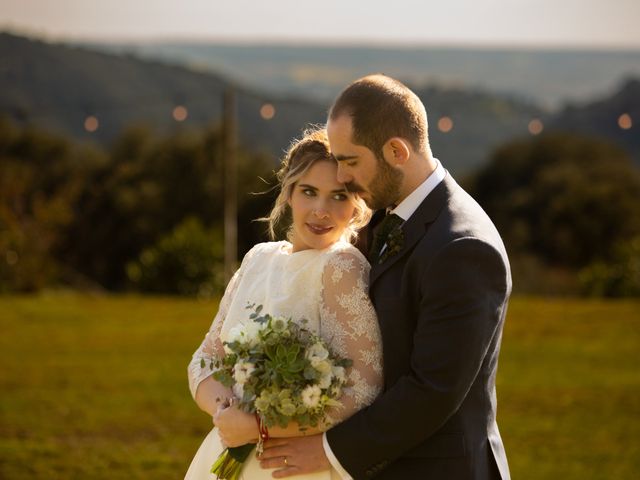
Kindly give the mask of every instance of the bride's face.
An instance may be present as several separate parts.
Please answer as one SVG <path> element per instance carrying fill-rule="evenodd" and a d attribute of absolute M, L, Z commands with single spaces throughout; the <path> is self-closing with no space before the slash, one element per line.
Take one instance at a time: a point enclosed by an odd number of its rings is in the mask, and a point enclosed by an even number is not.
<path fill-rule="evenodd" d="M 337 166 L 335 162 L 329 161 L 316 161 L 294 186 L 289 202 L 292 212 L 293 221 L 292 252 L 308 249 L 325 249 L 340 239 L 354 214 L 355 210 L 353 197 L 337 179 Z"/>

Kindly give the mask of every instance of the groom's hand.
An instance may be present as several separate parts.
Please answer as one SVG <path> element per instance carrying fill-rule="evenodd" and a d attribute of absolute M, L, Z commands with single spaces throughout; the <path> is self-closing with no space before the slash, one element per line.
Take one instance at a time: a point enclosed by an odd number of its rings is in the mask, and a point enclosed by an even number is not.
<path fill-rule="evenodd" d="M 264 451 L 259 458 L 261 467 L 266 469 L 277 468 L 272 475 L 275 478 L 283 478 L 295 475 L 306 474 L 330 469 L 331 465 L 326 456 L 324 451 L 322 437 L 321 433 L 311 436 L 303 437 L 281 438 L 276 438 L 268 440 L 264 445 Z"/>

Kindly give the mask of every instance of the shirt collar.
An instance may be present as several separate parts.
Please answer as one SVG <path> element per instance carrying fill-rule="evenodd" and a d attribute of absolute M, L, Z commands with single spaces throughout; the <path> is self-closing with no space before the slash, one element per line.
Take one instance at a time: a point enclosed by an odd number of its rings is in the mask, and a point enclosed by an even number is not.
<path fill-rule="evenodd" d="M 446 171 L 438 159 L 434 159 L 437 165 L 435 170 L 428 176 L 426 180 L 422 183 L 413 191 L 396 207 L 389 212 L 396 214 L 404 220 L 408 220 L 417 209 L 422 202 L 431 192 L 446 176 Z"/>

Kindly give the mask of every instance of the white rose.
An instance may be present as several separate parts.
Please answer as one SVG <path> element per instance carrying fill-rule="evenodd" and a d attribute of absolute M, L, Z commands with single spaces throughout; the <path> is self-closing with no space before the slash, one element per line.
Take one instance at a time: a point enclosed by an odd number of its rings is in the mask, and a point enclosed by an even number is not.
<path fill-rule="evenodd" d="M 323 361 L 319 361 L 314 364 L 312 363 L 313 367 L 322 374 L 325 375 L 330 375 L 332 372 L 332 365 L 330 361 L 328 360 L 321 360 Z"/>
<path fill-rule="evenodd" d="M 310 409 L 316 408 L 319 404 L 321 396 L 321 390 L 319 386 L 315 385 L 308 385 L 301 393 L 302 402 L 305 406 Z"/>
<path fill-rule="evenodd" d="M 244 337 L 244 341 L 248 342 L 252 346 L 256 345 L 259 341 L 259 334 L 263 327 L 262 325 L 257 322 L 252 321 L 245 324 Z"/>
<path fill-rule="evenodd" d="M 327 359 L 329 355 L 329 353 L 324 346 L 320 343 L 315 343 L 308 349 L 305 355 L 306 357 L 315 368 L 317 368 L 317 364 Z"/>
<path fill-rule="evenodd" d="M 228 332 L 226 341 L 230 343 L 232 343 L 236 341 L 238 341 L 242 342 L 243 340 L 243 332 L 241 324 L 236 326 L 232 327 Z"/>

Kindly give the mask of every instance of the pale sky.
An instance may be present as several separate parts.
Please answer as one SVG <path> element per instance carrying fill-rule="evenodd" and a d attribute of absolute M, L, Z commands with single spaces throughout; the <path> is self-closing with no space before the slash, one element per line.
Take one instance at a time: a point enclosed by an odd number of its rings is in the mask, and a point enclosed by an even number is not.
<path fill-rule="evenodd" d="M 0 30 L 9 29 L 51 39 L 123 40 L 186 39 L 203 40 L 317 42 L 344 42 L 390 44 L 493 46 L 640 48 L 640 0 L 438 0 L 324 0 L 313 2 L 301 0 L 0 0 Z"/>

